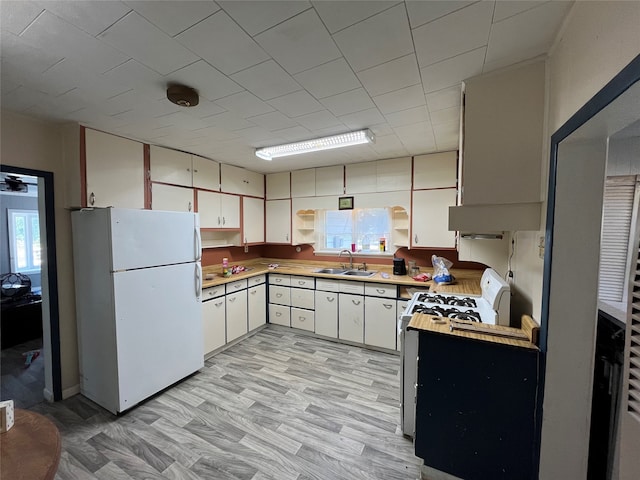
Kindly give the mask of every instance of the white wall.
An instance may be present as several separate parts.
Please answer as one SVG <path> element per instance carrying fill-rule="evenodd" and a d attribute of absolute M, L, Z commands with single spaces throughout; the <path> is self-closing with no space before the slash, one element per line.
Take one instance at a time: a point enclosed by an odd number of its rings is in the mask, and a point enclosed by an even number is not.
<path fill-rule="evenodd" d="M 68 203 L 66 197 L 65 171 L 62 159 L 62 141 L 60 127 L 55 124 L 43 122 L 6 111 L 1 111 L 1 147 L 0 161 L 6 165 L 33 169 L 50 172 L 54 174 L 55 216 L 56 234 L 60 328 L 60 339 L 62 386 L 63 392 L 67 389 L 73 390 L 78 383 L 79 375 L 78 368 L 72 247 L 70 216 L 69 211 L 64 208 Z"/>
<path fill-rule="evenodd" d="M 549 81 L 548 89 L 549 107 L 547 139 L 640 52 L 640 2 L 580 1 L 575 3 L 557 39 L 548 61 Z M 570 314 L 556 325 L 550 336 L 548 372 L 555 372 L 547 378 L 544 408 L 543 433 L 540 472 L 540 479 L 585 478 L 587 454 L 583 429 L 574 433 L 569 444 L 563 430 L 571 430 L 578 409 L 583 414 L 590 404 L 589 380 L 582 376 L 582 380 L 571 387 L 580 389 L 582 399 L 575 405 L 576 390 L 566 398 L 562 396 L 562 391 L 568 391 L 564 376 L 574 365 L 574 352 L 593 347 L 580 343 L 572 345 L 572 333 L 581 327 L 581 320 Z M 521 290 L 528 293 L 535 318 L 540 319 L 542 292 L 542 261 L 538 257 L 537 238 L 545 233 L 541 232 L 518 232 L 519 247 L 514 258 L 516 277 Z M 543 191 L 546 191 L 548 156 L 548 147 L 543 163 Z M 581 297 L 596 297 L 595 284 L 593 290 L 579 293 Z M 564 339 L 564 343 L 554 341 L 551 337 L 552 333 L 557 340 Z M 580 444 L 575 447 L 571 442 Z"/>

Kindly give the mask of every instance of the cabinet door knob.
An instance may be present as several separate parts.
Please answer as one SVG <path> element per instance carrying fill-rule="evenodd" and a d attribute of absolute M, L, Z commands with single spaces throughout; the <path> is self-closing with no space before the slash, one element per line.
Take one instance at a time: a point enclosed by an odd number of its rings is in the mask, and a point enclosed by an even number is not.
<path fill-rule="evenodd" d="M 279 298 L 281 298 L 283 294 L 281 293 L 276 293 L 276 297 Z"/>
<path fill-rule="evenodd" d="M 95 196 L 94 192 L 91 192 L 89 199 L 89 204 L 93 206 L 95 203 Z"/>
<path fill-rule="evenodd" d="M 334 298 L 332 297 L 326 297 L 329 302 L 333 302 L 334 300 Z"/>
<path fill-rule="evenodd" d="M 358 301 L 352 300 L 352 302 L 354 305 L 358 305 L 362 302 Z"/>
<path fill-rule="evenodd" d="M 381 294 L 385 293 L 385 290 L 384 289 L 380 289 L 376 288 L 377 293 Z"/>
<path fill-rule="evenodd" d="M 222 301 L 214 304 L 216 307 L 220 307 L 223 303 Z"/>
<path fill-rule="evenodd" d="M 188 211 L 191 212 L 192 210 L 192 202 L 189 202 L 188 205 Z"/>
<path fill-rule="evenodd" d="M 306 317 L 300 316 L 299 315 L 299 320 L 303 322 L 304 321 L 306 320 Z"/>
<path fill-rule="evenodd" d="M 299 286 L 300 285 L 303 285 L 307 282 L 303 281 L 298 281 Z"/>
<path fill-rule="evenodd" d="M 389 309 L 393 306 L 390 304 L 383 304 L 383 306 L 387 309 Z"/>
<path fill-rule="evenodd" d="M 285 236 L 285 240 L 288 241 L 289 240 L 289 236 L 288 232 Z"/>
<path fill-rule="evenodd" d="M 223 215 L 222 220 L 222 224 L 225 225 L 225 218 Z"/>
<path fill-rule="evenodd" d="M 276 316 L 282 316 L 282 313 L 280 312 L 276 312 Z"/>
<path fill-rule="evenodd" d="M 256 290 L 252 290 L 250 293 L 253 295 L 254 295 L 258 292 Z"/>
<path fill-rule="evenodd" d="M 218 217 L 218 225 L 222 224 L 221 223 L 221 217 Z"/>
<path fill-rule="evenodd" d="M 414 237 L 414 243 L 417 244 L 418 242 L 418 238 L 417 233 Z"/>

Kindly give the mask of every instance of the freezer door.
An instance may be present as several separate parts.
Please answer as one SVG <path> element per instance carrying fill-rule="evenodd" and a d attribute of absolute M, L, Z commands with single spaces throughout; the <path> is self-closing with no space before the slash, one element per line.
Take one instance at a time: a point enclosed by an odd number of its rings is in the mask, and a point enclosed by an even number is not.
<path fill-rule="evenodd" d="M 110 209 L 110 224 L 112 240 L 112 251 L 113 271 L 125 270 L 189 262 L 199 261 L 201 256 L 201 248 L 199 222 L 199 217 L 197 213 L 125 209 Z"/>
<path fill-rule="evenodd" d="M 200 295 L 201 287 L 200 264 L 191 263 L 114 273 L 114 286 L 119 403 L 118 411 L 122 412 L 148 397 L 203 367 L 203 337 Z"/>

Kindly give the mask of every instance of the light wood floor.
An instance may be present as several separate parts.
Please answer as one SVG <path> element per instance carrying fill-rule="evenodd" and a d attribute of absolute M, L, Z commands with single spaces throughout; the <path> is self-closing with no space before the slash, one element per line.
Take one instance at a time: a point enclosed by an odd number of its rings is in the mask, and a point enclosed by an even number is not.
<path fill-rule="evenodd" d="M 122 415 L 115 417 L 80 395 L 54 404 L 43 403 L 33 409 L 51 417 L 63 433 L 63 450 L 57 479 L 158 479 L 287 480 L 418 479 L 421 461 L 413 455 L 413 443 L 403 437 L 399 428 L 399 356 L 325 341 L 285 328 L 270 326 L 260 332 L 210 359 L 201 371 Z"/>

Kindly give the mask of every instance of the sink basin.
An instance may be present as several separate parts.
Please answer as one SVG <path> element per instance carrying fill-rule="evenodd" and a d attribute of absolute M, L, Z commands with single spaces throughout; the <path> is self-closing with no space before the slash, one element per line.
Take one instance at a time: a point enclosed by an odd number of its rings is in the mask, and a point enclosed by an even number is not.
<path fill-rule="evenodd" d="M 343 274 L 348 271 L 347 270 L 340 268 L 324 268 L 316 270 L 313 272 L 315 273 L 333 274 L 338 275 Z"/>
<path fill-rule="evenodd" d="M 376 271 L 368 271 L 354 270 L 351 270 L 344 272 L 343 275 L 348 276 L 365 277 L 369 277 L 374 275 L 378 272 Z"/>

